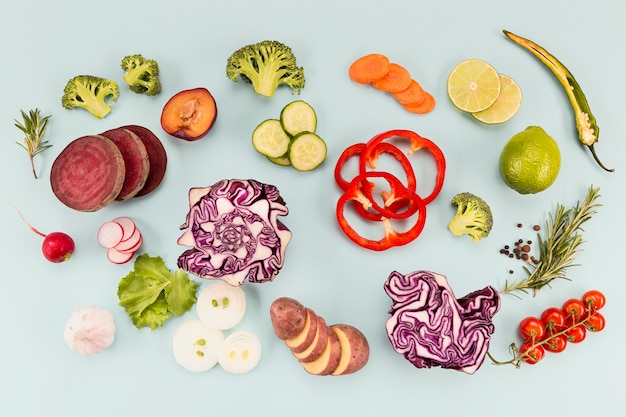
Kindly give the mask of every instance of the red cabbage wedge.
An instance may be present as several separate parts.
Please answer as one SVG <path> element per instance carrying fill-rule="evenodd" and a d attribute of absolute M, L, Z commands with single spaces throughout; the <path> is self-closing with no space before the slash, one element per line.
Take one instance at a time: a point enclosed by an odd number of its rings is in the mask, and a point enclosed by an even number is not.
<path fill-rule="evenodd" d="M 291 238 L 291 231 L 279 220 L 279 216 L 285 216 L 289 213 L 285 203 L 276 187 L 253 180 L 222 180 L 211 186 L 203 188 L 192 188 L 189 192 L 190 207 L 186 221 L 180 228 L 188 230 L 179 238 L 178 244 L 192 248 L 183 252 L 178 259 L 178 266 L 188 272 L 202 278 L 223 280 L 232 285 L 242 285 L 246 280 L 257 283 L 272 281 L 283 266 L 286 248 Z"/>
<path fill-rule="evenodd" d="M 384 290 L 392 301 L 386 326 L 388 336 L 395 351 L 401 354 L 417 368 L 439 367 L 452 369 L 472 374 L 481 366 L 487 353 L 491 335 L 495 329 L 491 320 L 500 307 L 500 298 L 496 289 L 490 286 L 457 299 L 449 285 L 445 276 L 427 271 L 418 271 L 405 275 L 393 271 L 384 285 Z"/>

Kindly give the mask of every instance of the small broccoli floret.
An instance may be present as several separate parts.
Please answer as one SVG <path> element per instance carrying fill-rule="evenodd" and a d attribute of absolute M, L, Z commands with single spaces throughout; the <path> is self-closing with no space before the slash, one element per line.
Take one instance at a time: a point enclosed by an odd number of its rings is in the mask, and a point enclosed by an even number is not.
<path fill-rule="evenodd" d="M 62 99 L 62 106 L 67 109 L 71 110 L 77 107 L 84 108 L 100 119 L 105 117 L 111 110 L 112 105 L 119 96 L 119 89 L 116 82 L 104 78 L 88 75 L 80 75 L 69 80 L 65 87 Z"/>
<path fill-rule="evenodd" d="M 451 201 L 452 205 L 457 206 L 457 211 L 455 215 L 448 225 L 448 227 L 455 236 L 466 234 L 475 242 L 487 237 L 491 230 L 493 225 L 493 219 L 492 212 L 489 205 L 482 199 L 468 192 L 456 194 Z"/>
<path fill-rule="evenodd" d="M 159 77 L 159 67 L 157 61 L 145 58 L 139 54 L 124 57 L 121 62 L 121 68 L 125 71 L 124 78 L 130 89 L 132 91 L 138 94 L 145 94 L 149 96 L 158 95 L 161 91 L 161 83 Z"/>
<path fill-rule="evenodd" d="M 287 85 L 291 88 L 292 94 L 300 94 L 301 90 L 305 84 L 304 69 L 296 65 L 296 59 L 289 47 L 277 41 L 270 41 L 266 40 L 255 44 L 245 46 L 234 52 L 227 60 L 226 74 L 229 79 L 236 82 L 241 80 L 252 85 L 255 92 L 266 97 L 272 97 L 278 85 L 283 84 Z"/>

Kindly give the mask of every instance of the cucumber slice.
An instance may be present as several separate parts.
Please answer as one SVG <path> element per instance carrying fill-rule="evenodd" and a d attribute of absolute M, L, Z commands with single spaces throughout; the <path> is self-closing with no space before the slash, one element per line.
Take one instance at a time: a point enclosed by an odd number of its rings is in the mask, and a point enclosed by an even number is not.
<path fill-rule="evenodd" d="M 255 149 L 260 153 L 267 157 L 277 158 L 283 155 L 287 152 L 289 146 L 290 138 L 283 129 L 280 121 L 276 119 L 267 119 L 259 124 L 254 130 L 252 134 L 252 142 Z"/>
<path fill-rule="evenodd" d="M 317 123 L 317 117 L 313 107 L 303 100 L 296 100 L 286 105 L 282 110 L 280 116 L 280 120 L 282 127 L 286 133 L 293 137 L 302 132 L 315 132 Z"/>
<path fill-rule="evenodd" d="M 287 153 L 285 153 L 285 154 L 281 156 L 276 158 L 272 157 L 267 157 L 268 160 L 273 163 L 280 166 L 290 166 L 291 164 L 289 157 Z"/>
<path fill-rule="evenodd" d="M 326 143 L 321 137 L 314 133 L 308 132 L 302 132 L 293 138 L 289 147 L 289 159 L 293 167 L 299 171 L 309 171 L 315 169 L 326 159 L 327 149 Z"/>

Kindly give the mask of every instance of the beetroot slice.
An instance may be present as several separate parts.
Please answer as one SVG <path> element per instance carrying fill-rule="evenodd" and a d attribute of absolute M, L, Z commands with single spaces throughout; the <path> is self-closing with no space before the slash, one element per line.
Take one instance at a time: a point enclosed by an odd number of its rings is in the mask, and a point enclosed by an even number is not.
<path fill-rule="evenodd" d="M 150 171 L 144 186 L 136 195 L 136 197 L 143 196 L 151 192 L 159 186 L 163 179 L 166 171 L 167 163 L 167 156 L 165 148 L 159 138 L 150 130 L 144 126 L 136 125 L 126 125 L 121 128 L 127 129 L 136 134 L 143 143 L 148 153 L 148 157 L 150 162 Z"/>
<path fill-rule="evenodd" d="M 116 198 L 121 190 L 125 179 L 125 164 L 121 152 L 112 141 L 101 135 L 89 135 L 75 139 L 64 148 L 54 161 L 51 169 L 50 178 L 53 193 L 65 205 L 78 211 L 89 212 L 96 211 L 106 206 Z"/>
<path fill-rule="evenodd" d="M 125 180 L 123 184 L 122 189 L 115 200 L 124 201 L 136 195 L 143 187 L 149 174 L 150 166 L 146 147 L 136 134 L 129 130 L 121 128 L 116 128 L 103 132 L 101 135 L 106 137 L 114 142 L 121 152 L 125 165 Z"/>

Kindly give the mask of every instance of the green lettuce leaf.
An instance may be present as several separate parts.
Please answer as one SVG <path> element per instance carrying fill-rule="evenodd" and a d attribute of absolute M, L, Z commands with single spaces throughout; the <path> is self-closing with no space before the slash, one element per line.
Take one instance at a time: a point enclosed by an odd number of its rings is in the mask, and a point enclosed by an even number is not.
<path fill-rule="evenodd" d="M 179 269 L 172 274 L 161 257 L 152 257 L 147 254 L 143 254 L 134 261 L 134 269 L 119 281 L 117 294 L 119 299 L 119 305 L 123 307 L 137 328 L 149 327 L 153 330 L 161 326 L 172 314 L 181 315 L 190 309 L 196 302 L 196 291 L 198 286 L 196 282 L 189 280 L 187 273 Z"/>
<path fill-rule="evenodd" d="M 168 308 L 168 305 L 162 292 L 160 294 L 156 301 L 145 309 L 131 317 L 134 323 L 137 328 L 148 327 L 153 330 L 163 325 L 166 320 L 172 316 Z"/>
<path fill-rule="evenodd" d="M 181 315 L 190 309 L 195 304 L 196 300 L 195 296 L 198 285 L 196 282 L 189 280 L 186 272 L 180 268 L 172 275 L 170 284 L 164 289 L 165 297 L 170 310 L 175 315 Z M 194 293 L 193 297 L 189 296 Z"/>

